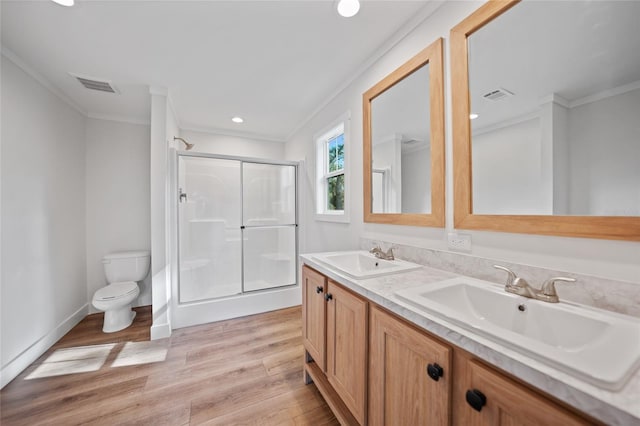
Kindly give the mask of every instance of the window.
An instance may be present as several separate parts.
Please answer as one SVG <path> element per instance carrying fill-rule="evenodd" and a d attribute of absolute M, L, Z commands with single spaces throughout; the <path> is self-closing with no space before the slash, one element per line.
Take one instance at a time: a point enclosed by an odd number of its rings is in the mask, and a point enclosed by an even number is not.
<path fill-rule="evenodd" d="M 324 143 L 325 158 L 329 158 L 325 163 L 325 173 L 323 177 L 326 181 L 327 190 L 326 203 L 326 211 L 344 211 L 344 133 L 341 133 Z"/>
<path fill-rule="evenodd" d="M 316 190 L 316 219 L 341 222 L 348 222 L 347 193 L 347 168 L 346 163 L 348 143 L 347 131 L 348 115 L 338 120 L 327 130 L 322 132 L 315 138 L 316 146 L 317 181 Z"/>

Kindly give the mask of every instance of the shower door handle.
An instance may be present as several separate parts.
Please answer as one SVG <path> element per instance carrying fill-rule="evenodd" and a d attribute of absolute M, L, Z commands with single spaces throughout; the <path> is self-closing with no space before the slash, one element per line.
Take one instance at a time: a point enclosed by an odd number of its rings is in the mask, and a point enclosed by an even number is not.
<path fill-rule="evenodd" d="M 179 202 L 182 203 L 187 201 L 187 193 L 183 192 L 181 187 L 179 190 Z"/>

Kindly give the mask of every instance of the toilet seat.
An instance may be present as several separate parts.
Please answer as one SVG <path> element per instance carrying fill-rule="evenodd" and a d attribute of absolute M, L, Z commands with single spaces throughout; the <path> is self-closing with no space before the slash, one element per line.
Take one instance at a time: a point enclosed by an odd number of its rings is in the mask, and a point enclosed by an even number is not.
<path fill-rule="evenodd" d="M 131 294 L 137 291 L 138 289 L 137 283 L 133 281 L 124 282 L 114 283 L 108 285 L 96 291 L 94 298 L 95 301 L 106 301 L 115 300 L 126 297 Z"/>

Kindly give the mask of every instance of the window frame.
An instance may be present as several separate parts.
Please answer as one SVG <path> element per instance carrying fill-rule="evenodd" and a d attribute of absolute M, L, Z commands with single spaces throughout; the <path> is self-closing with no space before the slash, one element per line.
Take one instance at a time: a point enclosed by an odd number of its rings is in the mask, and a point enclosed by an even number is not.
<path fill-rule="evenodd" d="M 314 135 L 314 140 L 316 155 L 315 198 L 315 219 L 319 221 L 346 223 L 350 223 L 350 218 L 349 214 L 350 208 L 349 197 L 350 193 L 349 186 L 349 167 L 350 129 L 350 112 L 346 112 Z M 340 175 L 344 175 L 344 201 L 343 210 L 328 210 L 328 179 Z M 343 169 L 331 172 L 329 170 L 328 143 L 340 135 L 343 134 Z"/>

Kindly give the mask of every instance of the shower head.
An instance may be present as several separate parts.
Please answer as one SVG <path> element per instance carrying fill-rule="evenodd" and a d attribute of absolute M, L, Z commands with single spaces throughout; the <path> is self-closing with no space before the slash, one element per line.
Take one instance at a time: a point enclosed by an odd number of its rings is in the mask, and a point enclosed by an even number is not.
<path fill-rule="evenodd" d="M 175 140 L 179 140 L 181 141 L 185 144 L 186 148 L 184 149 L 188 150 L 191 150 L 194 146 L 195 144 L 188 143 L 187 141 L 182 138 L 174 136 L 174 142 Z"/>

